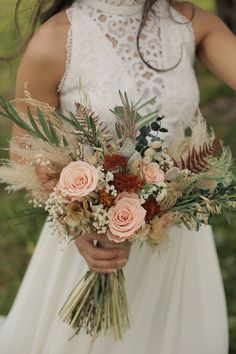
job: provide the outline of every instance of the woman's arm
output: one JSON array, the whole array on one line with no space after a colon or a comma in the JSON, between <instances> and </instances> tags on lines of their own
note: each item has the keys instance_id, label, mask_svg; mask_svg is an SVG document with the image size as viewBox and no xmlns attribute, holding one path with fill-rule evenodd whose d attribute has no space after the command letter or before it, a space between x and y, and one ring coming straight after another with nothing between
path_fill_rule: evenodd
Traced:
<instances>
[{"instance_id":1,"label":"woman's arm","mask_svg":"<svg viewBox=\"0 0 236 354\"><path fill-rule=\"evenodd\" d=\"M173 7L192 22L193 30L195 34L196 44L197 56L204 65L214 73L222 80L235 90L236 90L236 37L223 22L222 20L212 13L199 8L195 6L195 12L193 17L193 8L189 3L185 2L181 3L174 1L173 3Z\"/></svg>"},{"instance_id":2,"label":"woman's arm","mask_svg":"<svg viewBox=\"0 0 236 354\"><path fill-rule=\"evenodd\" d=\"M65 66L65 58L66 54L65 50L67 33L69 25L64 13L61 12L46 23L37 31L31 40L24 54L17 73L15 95L16 98L23 98L24 94L24 86L27 81L27 88L30 92L33 98L43 102L47 102L50 105L58 107L59 103L59 99L57 91L57 87L64 72ZM13 125L12 133L12 137L24 133L18 126ZM20 109L23 112L27 112L27 108L25 104L20 103L16 103L16 108ZM15 155L10 155L12 159L16 160L19 158Z\"/></svg>"},{"instance_id":3,"label":"woman's arm","mask_svg":"<svg viewBox=\"0 0 236 354\"><path fill-rule=\"evenodd\" d=\"M195 18L193 21L193 26L196 34L197 44L197 55L203 64L214 73L222 80L235 90L236 90L236 37L218 17L211 13L209 13L198 8L196 8Z\"/></svg>"}]
</instances>

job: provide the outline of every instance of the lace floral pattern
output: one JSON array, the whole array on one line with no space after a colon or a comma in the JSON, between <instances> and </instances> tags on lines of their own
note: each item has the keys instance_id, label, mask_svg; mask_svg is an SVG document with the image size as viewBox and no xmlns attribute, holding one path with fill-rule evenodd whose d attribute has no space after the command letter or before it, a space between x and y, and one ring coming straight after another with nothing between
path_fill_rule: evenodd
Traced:
<instances>
[{"instance_id":1,"label":"lace floral pattern","mask_svg":"<svg viewBox=\"0 0 236 354\"><path fill-rule=\"evenodd\" d=\"M143 4L145 0L99 0L101 1L108 4L116 6L129 6Z\"/></svg>"},{"instance_id":2,"label":"lace floral pattern","mask_svg":"<svg viewBox=\"0 0 236 354\"><path fill-rule=\"evenodd\" d=\"M194 35L191 25L185 18L172 8L170 8L166 0L158 0L153 7L153 12L149 13L148 21L140 36L140 51L147 62L160 70L173 67L180 59L180 64L175 68L167 72L163 71L159 72L149 68L141 59L138 53L136 42L136 38L142 15L140 7L137 13L130 14L126 8L122 7L119 14L113 14L115 7L95 0L81 0L74 3L68 15L71 22L71 30L68 41L69 45L66 72L59 87L62 109L70 107L73 100L79 97L78 86L78 79L82 82L84 88L90 96L94 108L103 115L107 107L101 107L101 102L107 102L108 107L111 107L117 102L117 89L125 89L134 99L142 97L146 99L156 96L161 114L166 115L165 125L170 130L170 134L180 134L184 127L188 126L193 117L199 103L199 93L193 66L195 51ZM107 114L106 119L113 129L112 117Z\"/></svg>"}]
</instances>

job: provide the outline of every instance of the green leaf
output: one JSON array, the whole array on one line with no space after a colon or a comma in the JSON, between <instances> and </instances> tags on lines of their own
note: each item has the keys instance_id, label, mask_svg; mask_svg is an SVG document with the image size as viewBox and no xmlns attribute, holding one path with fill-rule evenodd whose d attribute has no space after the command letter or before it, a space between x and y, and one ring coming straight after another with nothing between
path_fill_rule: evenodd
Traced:
<instances>
[{"instance_id":1,"label":"green leaf","mask_svg":"<svg viewBox=\"0 0 236 354\"><path fill-rule=\"evenodd\" d=\"M154 97L147 101L143 103L143 104L136 108L137 110L138 111L144 107L150 104L154 104L156 101L157 96L154 96Z\"/></svg>"},{"instance_id":2,"label":"green leaf","mask_svg":"<svg viewBox=\"0 0 236 354\"><path fill-rule=\"evenodd\" d=\"M34 130L34 136L40 138L45 141L47 141L47 140L41 132L38 127L36 122L35 121L35 120L29 108L27 108L27 111L30 122Z\"/></svg>"},{"instance_id":3,"label":"green leaf","mask_svg":"<svg viewBox=\"0 0 236 354\"><path fill-rule=\"evenodd\" d=\"M62 138L64 146L67 147L69 145L67 140L63 134L63 137Z\"/></svg>"},{"instance_id":4,"label":"green leaf","mask_svg":"<svg viewBox=\"0 0 236 354\"><path fill-rule=\"evenodd\" d=\"M59 145L60 141L58 137L55 129L50 121L49 122L49 127L52 138L55 145Z\"/></svg>"},{"instance_id":5,"label":"green leaf","mask_svg":"<svg viewBox=\"0 0 236 354\"><path fill-rule=\"evenodd\" d=\"M121 139L122 138L118 124L116 124L115 127L116 132L118 139Z\"/></svg>"},{"instance_id":6,"label":"green leaf","mask_svg":"<svg viewBox=\"0 0 236 354\"><path fill-rule=\"evenodd\" d=\"M149 114L139 119L136 123L136 128L139 130L145 126L149 124L154 121L154 120L156 116L152 113Z\"/></svg>"},{"instance_id":7,"label":"green leaf","mask_svg":"<svg viewBox=\"0 0 236 354\"><path fill-rule=\"evenodd\" d=\"M42 113L38 107L37 108L37 115L39 119L41 126L45 134L49 141L53 140L52 139L51 134L47 125L47 123L44 118Z\"/></svg>"}]
</instances>

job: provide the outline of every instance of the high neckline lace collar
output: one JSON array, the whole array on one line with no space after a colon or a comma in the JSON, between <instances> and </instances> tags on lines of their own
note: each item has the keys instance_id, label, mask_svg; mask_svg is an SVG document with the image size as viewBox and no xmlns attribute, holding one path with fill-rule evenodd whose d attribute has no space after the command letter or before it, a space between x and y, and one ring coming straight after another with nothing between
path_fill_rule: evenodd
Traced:
<instances>
[{"instance_id":1,"label":"high neckline lace collar","mask_svg":"<svg viewBox=\"0 0 236 354\"><path fill-rule=\"evenodd\" d=\"M145 0L75 0L79 3L87 4L89 6L103 12L116 15L126 15L141 14ZM158 0L162 2L167 0Z\"/></svg>"},{"instance_id":2,"label":"high neckline lace collar","mask_svg":"<svg viewBox=\"0 0 236 354\"><path fill-rule=\"evenodd\" d=\"M145 1L146 0L98 0L101 1L103 3L114 6L123 7L127 7L143 5Z\"/></svg>"},{"instance_id":3,"label":"high neckline lace collar","mask_svg":"<svg viewBox=\"0 0 236 354\"><path fill-rule=\"evenodd\" d=\"M112 15L131 16L136 14L141 16L145 0L74 0L79 4L84 4L99 11ZM169 12L170 6L168 0L158 0L158 7L162 13L164 15Z\"/></svg>"}]
</instances>

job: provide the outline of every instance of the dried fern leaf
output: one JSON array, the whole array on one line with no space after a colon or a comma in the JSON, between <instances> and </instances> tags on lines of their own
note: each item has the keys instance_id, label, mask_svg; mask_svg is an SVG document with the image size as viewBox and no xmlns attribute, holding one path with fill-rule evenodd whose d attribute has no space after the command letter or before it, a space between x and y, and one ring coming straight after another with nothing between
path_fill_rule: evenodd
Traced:
<instances>
[{"instance_id":1,"label":"dried fern leaf","mask_svg":"<svg viewBox=\"0 0 236 354\"><path fill-rule=\"evenodd\" d=\"M209 144L205 143L197 149L196 149L194 145L192 148L188 150L188 154L187 157L180 157L179 160L173 159L175 166L180 168L181 169L187 169L192 172L195 173L199 173L206 169L209 165L208 160L210 157L218 155L220 150L221 150L221 144L218 138L214 138L213 142Z\"/></svg>"}]
</instances>

